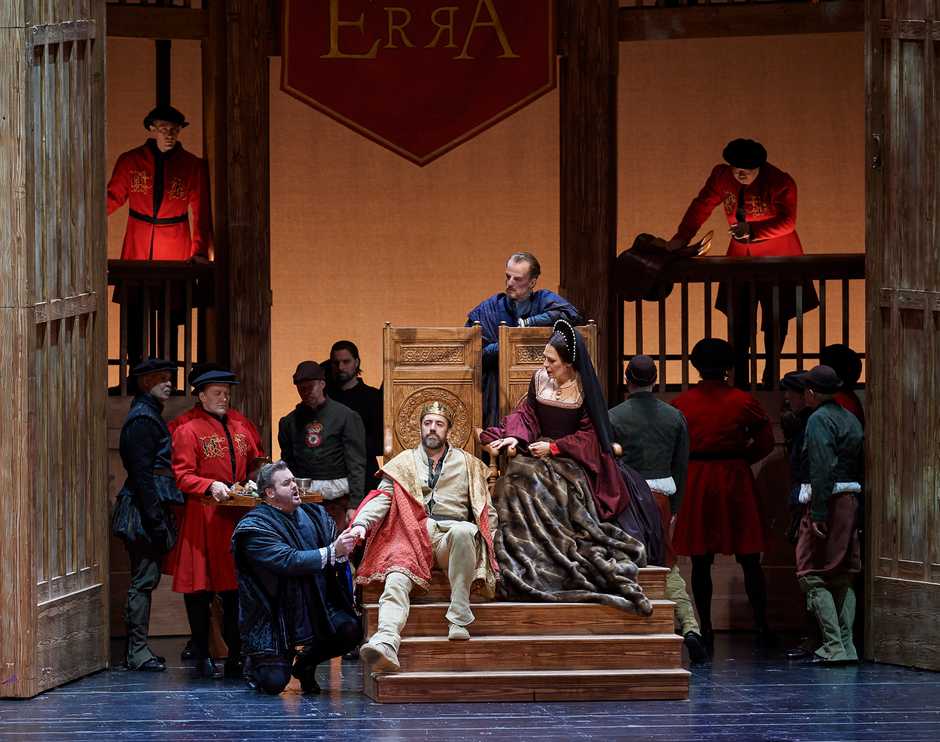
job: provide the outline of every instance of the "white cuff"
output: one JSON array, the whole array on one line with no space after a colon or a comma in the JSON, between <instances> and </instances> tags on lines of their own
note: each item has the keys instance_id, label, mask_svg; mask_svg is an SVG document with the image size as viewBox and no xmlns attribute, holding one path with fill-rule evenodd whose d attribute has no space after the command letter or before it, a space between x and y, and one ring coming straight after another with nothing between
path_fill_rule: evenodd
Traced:
<instances>
[{"instance_id":1,"label":"white cuff","mask_svg":"<svg viewBox=\"0 0 940 742\"><path fill-rule=\"evenodd\" d=\"M812 489L810 483L803 483L800 488L799 499L800 504L807 504L811 502L812 496Z\"/></svg>"}]
</instances>

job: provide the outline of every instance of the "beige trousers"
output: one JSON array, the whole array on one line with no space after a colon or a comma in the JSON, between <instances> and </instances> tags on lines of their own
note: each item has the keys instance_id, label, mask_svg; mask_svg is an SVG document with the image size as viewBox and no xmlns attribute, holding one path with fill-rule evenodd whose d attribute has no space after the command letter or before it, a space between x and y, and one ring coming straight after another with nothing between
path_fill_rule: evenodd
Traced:
<instances>
[{"instance_id":1,"label":"beige trousers","mask_svg":"<svg viewBox=\"0 0 940 742\"><path fill-rule=\"evenodd\" d=\"M700 633L700 628L690 599L687 591L686 584L677 565L673 565L666 578L665 591L665 597L675 603L675 616L680 628L681 635L691 632Z\"/></svg>"},{"instance_id":2,"label":"beige trousers","mask_svg":"<svg viewBox=\"0 0 940 742\"><path fill-rule=\"evenodd\" d=\"M470 606L469 593L477 563L477 527L474 523L457 521L435 521L429 518L426 522L436 565L447 574L451 589L451 598L446 617L449 622L463 626L470 624L474 619ZM401 572L392 572L386 577L384 590L379 600L378 626L370 641L387 643L397 652L400 646L401 634L410 613L410 594L414 582Z\"/></svg>"}]
</instances>

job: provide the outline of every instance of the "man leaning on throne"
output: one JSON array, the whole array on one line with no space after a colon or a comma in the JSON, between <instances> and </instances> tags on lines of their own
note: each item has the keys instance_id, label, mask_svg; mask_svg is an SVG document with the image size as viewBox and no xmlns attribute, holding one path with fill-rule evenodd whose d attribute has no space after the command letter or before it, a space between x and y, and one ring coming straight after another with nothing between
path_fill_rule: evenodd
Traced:
<instances>
[{"instance_id":1,"label":"man leaning on throne","mask_svg":"<svg viewBox=\"0 0 940 742\"><path fill-rule=\"evenodd\" d=\"M399 671L398 653L402 632L410 612L410 593L415 586L427 591L435 565L446 574L452 591L447 616L448 640L469 640L468 626L475 620L469 604L472 584L481 582L483 594L494 595L498 569L492 545L497 523L487 484L487 467L482 461L447 441L455 418L451 408L435 400L421 408L419 446L402 451L382 467L380 485L363 502L352 521L351 532L359 538L368 537L356 580L361 584L384 581L384 590L379 600L378 628L360 651L362 659L375 670Z\"/></svg>"}]
</instances>

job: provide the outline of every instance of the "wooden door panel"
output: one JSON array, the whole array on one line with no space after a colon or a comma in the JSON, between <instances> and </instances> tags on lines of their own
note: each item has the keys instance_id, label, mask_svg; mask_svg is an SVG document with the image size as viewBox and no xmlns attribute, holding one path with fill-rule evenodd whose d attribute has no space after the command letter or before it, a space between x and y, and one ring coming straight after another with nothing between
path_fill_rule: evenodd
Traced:
<instances>
[{"instance_id":1,"label":"wooden door panel","mask_svg":"<svg viewBox=\"0 0 940 742\"><path fill-rule=\"evenodd\" d=\"M934 401L940 393L940 372L937 361L940 320L940 235L936 222L940 177L940 136L937 27L937 2L868 0L866 23L867 130L868 134L867 280L870 422L866 429L867 457L866 485L868 537L867 577L869 601L866 654L876 660L940 670L935 612L940 609L940 553L937 452L940 447L940 414Z\"/></svg>"},{"instance_id":2,"label":"wooden door panel","mask_svg":"<svg viewBox=\"0 0 940 742\"><path fill-rule=\"evenodd\" d=\"M0 377L3 381L0 484L0 529L5 535L0 560L0 696L27 697L108 665L107 565L107 510L105 424L105 350L104 67L104 0L70 0L54 3L37 0L12 0L5 5L0 34L0 106L4 111L0 134L17 145L0 151L0 181L12 186L0 200L0 240L11 249L0 280Z\"/></svg>"}]
</instances>

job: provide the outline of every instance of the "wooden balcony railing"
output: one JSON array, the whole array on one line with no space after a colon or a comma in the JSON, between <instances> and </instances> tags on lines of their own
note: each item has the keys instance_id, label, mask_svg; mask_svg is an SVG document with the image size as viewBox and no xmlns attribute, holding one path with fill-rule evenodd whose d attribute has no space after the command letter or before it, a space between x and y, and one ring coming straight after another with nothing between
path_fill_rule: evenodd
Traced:
<instances>
[{"instance_id":1,"label":"wooden balcony railing","mask_svg":"<svg viewBox=\"0 0 940 742\"><path fill-rule=\"evenodd\" d=\"M177 378L177 387L189 395L185 381L193 364L207 360L216 347L212 326L216 275L215 264L195 264L173 261L134 261L110 260L108 264L108 285L113 288L111 307L118 307L118 331L109 344L108 365L118 367L118 385L121 395L127 394L127 379L130 368L143 357L149 356L166 358L177 362L182 377Z\"/></svg>"},{"instance_id":2,"label":"wooden balcony railing","mask_svg":"<svg viewBox=\"0 0 940 742\"><path fill-rule=\"evenodd\" d=\"M758 320L750 323L749 379L752 389L767 363L775 383L783 371L812 367L818 361L820 349L831 343L845 343L864 356L864 254L817 254L783 258L703 257L679 260L664 271L662 279L675 285L668 297L654 301L619 301L623 362L628 362L635 354L647 354L658 360L660 391L687 387L696 377L694 369L690 371L689 355L692 347L702 337L731 337L733 316L727 316L713 307L719 283L728 283L730 295L736 287L747 286L753 304L759 287L771 289L771 325L779 314L780 286L796 284L796 318L792 320L783 353L769 355L758 339ZM802 283L814 283L819 298L820 308L804 313ZM618 259L616 282L621 288L631 285L630 264Z\"/></svg>"}]
</instances>

